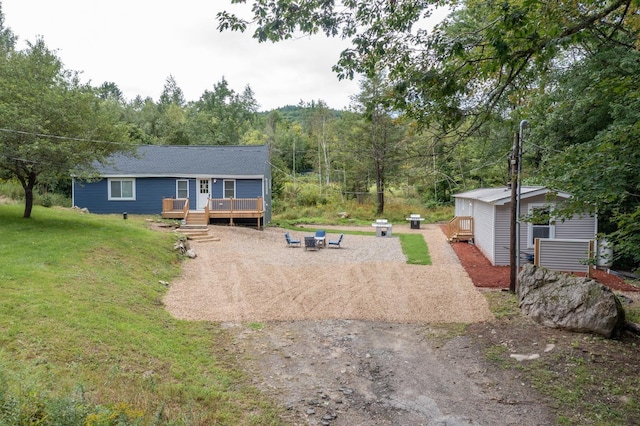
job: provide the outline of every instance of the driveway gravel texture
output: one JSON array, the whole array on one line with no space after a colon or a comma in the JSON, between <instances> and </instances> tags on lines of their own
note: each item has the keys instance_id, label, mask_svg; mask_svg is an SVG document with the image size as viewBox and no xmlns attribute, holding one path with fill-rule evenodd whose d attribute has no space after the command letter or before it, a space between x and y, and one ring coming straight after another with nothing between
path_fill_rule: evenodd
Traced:
<instances>
[{"instance_id":1,"label":"driveway gravel texture","mask_svg":"<svg viewBox=\"0 0 640 426\"><path fill-rule=\"evenodd\" d=\"M217 322L235 337L233 351L258 388L268 393L285 408L284 422L298 425L553 425L555 417L543 397L517 379L487 366L482 349L469 336L455 332L466 324L489 324L493 318L485 298L473 284L438 225L423 225L419 230L393 225L394 233L421 233L427 241L433 265L407 265L397 237L345 235L341 249L325 248L316 251L287 247L283 229L267 228L261 231L239 227L210 227L218 241L192 243L198 257L185 262L182 275L171 284L164 302L171 314L180 319ZM338 230L324 226L330 239L338 239ZM309 231L289 231L294 239L314 233ZM340 228L345 229L373 230L366 227Z\"/></svg>"}]
</instances>

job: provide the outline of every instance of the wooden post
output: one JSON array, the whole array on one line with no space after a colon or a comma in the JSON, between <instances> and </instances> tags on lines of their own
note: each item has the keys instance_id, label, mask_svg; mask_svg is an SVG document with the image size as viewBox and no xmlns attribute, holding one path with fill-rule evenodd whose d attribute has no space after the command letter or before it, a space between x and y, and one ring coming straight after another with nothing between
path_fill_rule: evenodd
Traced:
<instances>
[{"instance_id":1,"label":"wooden post","mask_svg":"<svg viewBox=\"0 0 640 426\"><path fill-rule=\"evenodd\" d=\"M588 258L589 262L587 278L592 278L593 274L593 270L594 268L592 260L593 260L595 255L594 253L595 247L594 240L590 240L589 245L589 254Z\"/></svg>"},{"instance_id":2,"label":"wooden post","mask_svg":"<svg viewBox=\"0 0 640 426\"><path fill-rule=\"evenodd\" d=\"M510 279L509 290L512 294L516 292L518 271L517 250L516 245L518 240L517 235L519 231L517 224L519 212L517 212L517 188L520 183L518 177L519 141L519 136L516 131L514 138L514 142L510 159L511 206L510 235Z\"/></svg>"}]
</instances>

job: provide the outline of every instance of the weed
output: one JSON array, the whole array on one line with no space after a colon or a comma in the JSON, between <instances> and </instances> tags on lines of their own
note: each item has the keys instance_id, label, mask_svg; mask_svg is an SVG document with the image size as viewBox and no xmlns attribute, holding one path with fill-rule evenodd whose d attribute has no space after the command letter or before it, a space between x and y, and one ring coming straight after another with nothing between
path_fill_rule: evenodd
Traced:
<instances>
[{"instance_id":1,"label":"weed","mask_svg":"<svg viewBox=\"0 0 640 426\"><path fill-rule=\"evenodd\" d=\"M483 293L489 304L489 307L491 311L497 319L508 318L518 316L521 314L519 309L517 295L503 291L487 291Z\"/></svg>"}]
</instances>

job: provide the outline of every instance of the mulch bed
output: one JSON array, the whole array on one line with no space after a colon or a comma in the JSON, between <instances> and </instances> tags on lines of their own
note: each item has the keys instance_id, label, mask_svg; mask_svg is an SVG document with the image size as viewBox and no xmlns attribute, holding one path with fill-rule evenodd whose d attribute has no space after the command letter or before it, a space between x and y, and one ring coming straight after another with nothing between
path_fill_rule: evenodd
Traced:
<instances>
[{"instance_id":1,"label":"mulch bed","mask_svg":"<svg viewBox=\"0 0 640 426\"><path fill-rule=\"evenodd\" d=\"M488 260L479 250L475 245L461 242L451 244L462 265L470 277L476 287L491 288L503 288L508 289L510 280L510 266L492 266ZM600 270L593 270L592 278L616 291L629 292L640 292L640 288L634 286L627 283L619 277L612 275Z\"/></svg>"}]
</instances>

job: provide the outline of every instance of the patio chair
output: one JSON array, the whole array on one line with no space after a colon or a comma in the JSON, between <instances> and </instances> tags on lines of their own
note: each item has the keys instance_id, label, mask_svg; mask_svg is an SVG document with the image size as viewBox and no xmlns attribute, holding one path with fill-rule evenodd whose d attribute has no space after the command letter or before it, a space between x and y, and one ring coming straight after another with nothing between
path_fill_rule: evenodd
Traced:
<instances>
[{"instance_id":1,"label":"patio chair","mask_svg":"<svg viewBox=\"0 0 640 426\"><path fill-rule=\"evenodd\" d=\"M324 230L317 230L315 234L316 245L319 247L325 247L326 243L326 231Z\"/></svg>"},{"instance_id":2,"label":"patio chair","mask_svg":"<svg viewBox=\"0 0 640 426\"><path fill-rule=\"evenodd\" d=\"M328 247L333 247L338 248L342 247L340 245L343 238L344 234L340 234L339 238L336 240L329 240L328 243Z\"/></svg>"},{"instance_id":3,"label":"patio chair","mask_svg":"<svg viewBox=\"0 0 640 426\"><path fill-rule=\"evenodd\" d=\"M305 250L317 250L318 248L316 244L316 242L315 237L311 236L312 237L304 237L305 246Z\"/></svg>"},{"instance_id":4,"label":"patio chair","mask_svg":"<svg viewBox=\"0 0 640 426\"><path fill-rule=\"evenodd\" d=\"M288 247L299 247L301 244L301 240L297 239L292 239L289 234L288 232L284 234L287 242Z\"/></svg>"}]
</instances>

